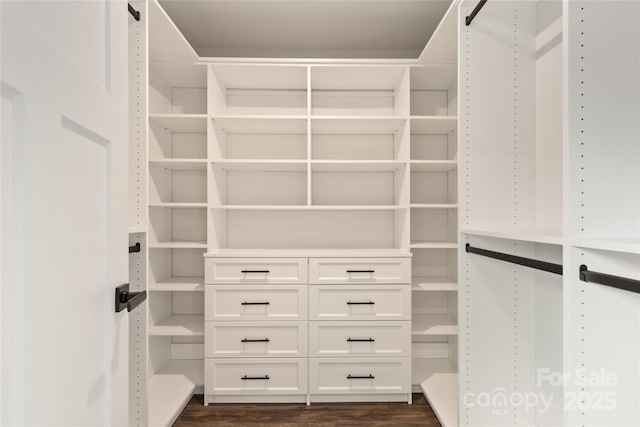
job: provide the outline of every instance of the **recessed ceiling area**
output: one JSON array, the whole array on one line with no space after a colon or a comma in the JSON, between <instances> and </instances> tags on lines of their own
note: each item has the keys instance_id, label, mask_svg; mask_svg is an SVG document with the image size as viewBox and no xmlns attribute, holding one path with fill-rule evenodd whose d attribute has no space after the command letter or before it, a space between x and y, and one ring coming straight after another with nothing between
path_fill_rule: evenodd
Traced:
<instances>
[{"instance_id":1,"label":"recessed ceiling area","mask_svg":"<svg viewBox=\"0 0 640 427\"><path fill-rule=\"evenodd\" d=\"M376 1L354 0L331 1L305 0L273 1L269 0L159 0L162 6L199 55L203 57L296 58L356 58L379 59L392 58L413 59L418 57L449 6L452 0Z\"/></svg>"}]
</instances>

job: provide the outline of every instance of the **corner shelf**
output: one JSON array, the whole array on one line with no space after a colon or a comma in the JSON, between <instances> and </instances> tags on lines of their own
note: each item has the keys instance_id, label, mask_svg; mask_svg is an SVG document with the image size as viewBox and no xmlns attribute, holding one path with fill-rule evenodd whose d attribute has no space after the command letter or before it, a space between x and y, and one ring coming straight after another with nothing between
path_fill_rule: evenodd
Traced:
<instances>
[{"instance_id":1,"label":"corner shelf","mask_svg":"<svg viewBox=\"0 0 640 427\"><path fill-rule=\"evenodd\" d=\"M206 133L207 129L206 114L175 114L169 113L167 114L150 114L149 119L151 123L156 123L172 132L187 133Z\"/></svg>"},{"instance_id":2,"label":"corner shelf","mask_svg":"<svg viewBox=\"0 0 640 427\"><path fill-rule=\"evenodd\" d=\"M454 279L446 277L412 277L412 291L416 292L429 291L458 291L458 283Z\"/></svg>"},{"instance_id":3,"label":"corner shelf","mask_svg":"<svg viewBox=\"0 0 640 427\"><path fill-rule=\"evenodd\" d=\"M154 291L204 291L204 277L170 277L159 282L153 283L149 285L148 290L153 292Z\"/></svg>"},{"instance_id":4,"label":"corner shelf","mask_svg":"<svg viewBox=\"0 0 640 427\"><path fill-rule=\"evenodd\" d=\"M458 335L458 327L457 322L453 317L446 315L412 315L412 336L419 336L444 335Z\"/></svg>"},{"instance_id":5,"label":"corner shelf","mask_svg":"<svg viewBox=\"0 0 640 427\"><path fill-rule=\"evenodd\" d=\"M156 325L149 327L149 336L204 336L204 315L171 315Z\"/></svg>"},{"instance_id":6,"label":"corner shelf","mask_svg":"<svg viewBox=\"0 0 640 427\"><path fill-rule=\"evenodd\" d=\"M150 166L157 166L165 168L170 170L183 171L206 171L207 167L207 159L184 159L174 158L172 159L155 159L149 161Z\"/></svg>"}]
</instances>

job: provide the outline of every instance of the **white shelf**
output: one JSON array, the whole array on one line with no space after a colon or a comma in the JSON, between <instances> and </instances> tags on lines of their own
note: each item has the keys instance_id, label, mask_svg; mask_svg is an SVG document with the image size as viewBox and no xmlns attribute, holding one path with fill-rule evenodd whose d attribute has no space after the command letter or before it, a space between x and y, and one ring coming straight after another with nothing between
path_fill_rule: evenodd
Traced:
<instances>
[{"instance_id":1,"label":"white shelf","mask_svg":"<svg viewBox=\"0 0 640 427\"><path fill-rule=\"evenodd\" d=\"M456 321L453 317L446 315L412 315L412 336L437 335L458 335L458 326Z\"/></svg>"},{"instance_id":2,"label":"white shelf","mask_svg":"<svg viewBox=\"0 0 640 427\"><path fill-rule=\"evenodd\" d=\"M301 117L297 116L276 116L252 115L250 116L228 115L216 116L212 120L213 125L217 130L229 133L256 134L307 134L307 123L306 116Z\"/></svg>"},{"instance_id":3,"label":"white shelf","mask_svg":"<svg viewBox=\"0 0 640 427\"><path fill-rule=\"evenodd\" d=\"M158 370L158 372L151 378L159 378L155 381L160 381L160 378L164 377L168 379L181 376L185 378L195 386L200 387L204 385L204 362L202 359L194 360L183 360L173 359L168 362Z\"/></svg>"},{"instance_id":4,"label":"white shelf","mask_svg":"<svg viewBox=\"0 0 640 427\"><path fill-rule=\"evenodd\" d=\"M319 90L346 90L350 91L367 90L392 90L396 89L404 76L406 68L402 66L396 67L391 66L387 67L378 67L374 68L354 66L320 66L311 68L311 85L312 91Z\"/></svg>"},{"instance_id":5,"label":"white shelf","mask_svg":"<svg viewBox=\"0 0 640 427\"><path fill-rule=\"evenodd\" d=\"M149 26L149 61L168 61L194 64L199 59L197 54L183 35L156 0L149 1L148 13L148 17L143 17Z\"/></svg>"},{"instance_id":6,"label":"white shelf","mask_svg":"<svg viewBox=\"0 0 640 427\"><path fill-rule=\"evenodd\" d=\"M458 283L452 279L447 277L412 277L412 291L458 291Z\"/></svg>"},{"instance_id":7,"label":"white shelf","mask_svg":"<svg viewBox=\"0 0 640 427\"><path fill-rule=\"evenodd\" d=\"M456 171L458 167L458 162L455 160L438 160L440 161L432 160L412 160L410 163L410 168L412 172L445 172Z\"/></svg>"},{"instance_id":8,"label":"white shelf","mask_svg":"<svg viewBox=\"0 0 640 427\"><path fill-rule=\"evenodd\" d=\"M458 243L452 242L410 242L410 248L415 249L453 249L458 248Z\"/></svg>"},{"instance_id":9,"label":"white shelf","mask_svg":"<svg viewBox=\"0 0 640 427\"><path fill-rule=\"evenodd\" d=\"M272 210L286 210L309 211L380 211L399 210L406 209L406 206L394 205L310 205L230 205L220 205L216 206L212 206L212 209L229 210L251 210L255 211Z\"/></svg>"},{"instance_id":10,"label":"white shelf","mask_svg":"<svg viewBox=\"0 0 640 427\"><path fill-rule=\"evenodd\" d=\"M157 166L172 170L184 171L188 171L197 170L206 171L207 167L207 159L158 159L156 160L150 160L149 162L150 166Z\"/></svg>"},{"instance_id":11,"label":"white shelf","mask_svg":"<svg viewBox=\"0 0 640 427\"><path fill-rule=\"evenodd\" d=\"M131 234L136 234L145 233L147 232L147 228L142 226L132 226L128 228L128 233Z\"/></svg>"},{"instance_id":12,"label":"white shelf","mask_svg":"<svg viewBox=\"0 0 640 427\"><path fill-rule=\"evenodd\" d=\"M458 416L459 411L458 384L458 373L432 373L421 385L424 395L439 421L443 427L456 427L459 425Z\"/></svg>"},{"instance_id":13,"label":"white shelf","mask_svg":"<svg viewBox=\"0 0 640 427\"><path fill-rule=\"evenodd\" d=\"M298 257L307 258L311 257L322 258L327 258L344 257L348 258L369 257L406 257L412 255L408 252L394 248L336 248L332 249L312 248L292 248L288 249L284 248L264 248L259 249L222 249L205 253L204 257L245 257L249 258L268 257L273 257L277 258L282 257Z\"/></svg>"},{"instance_id":14,"label":"white shelf","mask_svg":"<svg viewBox=\"0 0 640 427\"><path fill-rule=\"evenodd\" d=\"M640 238L573 238L569 240L571 246L579 247L589 249L595 249L627 253L636 254L640 254Z\"/></svg>"},{"instance_id":15,"label":"white shelf","mask_svg":"<svg viewBox=\"0 0 640 427\"><path fill-rule=\"evenodd\" d=\"M216 64L211 66L216 78L225 88L232 88L270 90L307 90L307 67L304 65L290 65L286 66L276 65L256 65Z\"/></svg>"},{"instance_id":16,"label":"white shelf","mask_svg":"<svg viewBox=\"0 0 640 427\"><path fill-rule=\"evenodd\" d=\"M267 172L306 172L307 168L307 162L304 160L271 160L257 159L253 160L237 159L228 159L226 160L217 160L212 162L213 166L228 171L244 171Z\"/></svg>"},{"instance_id":17,"label":"white shelf","mask_svg":"<svg viewBox=\"0 0 640 427\"><path fill-rule=\"evenodd\" d=\"M454 374L457 372L457 368L451 359L445 358L412 358L412 385L420 385L434 374Z\"/></svg>"},{"instance_id":18,"label":"white shelf","mask_svg":"<svg viewBox=\"0 0 640 427\"><path fill-rule=\"evenodd\" d=\"M411 116L411 134L427 134L442 135L451 133L457 129L457 117L447 116Z\"/></svg>"},{"instance_id":19,"label":"white shelf","mask_svg":"<svg viewBox=\"0 0 640 427\"><path fill-rule=\"evenodd\" d=\"M163 426L170 427L175 422L194 394L196 385L183 375L154 375L149 379L148 386L148 424L150 427Z\"/></svg>"},{"instance_id":20,"label":"white shelf","mask_svg":"<svg viewBox=\"0 0 640 427\"><path fill-rule=\"evenodd\" d=\"M151 122L156 123L172 132L185 133L206 133L207 122L206 121L206 114L151 114L149 118Z\"/></svg>"},{"instance_id":21,"label":"white shelf","mask_svg":"<svg viewBox=\"0 0 640 427\"><path fill-rule=\"evenodd\" d=\"M348 160L341 161L337 160L315 160L311 162L311 170L314 172L391 172L397 170L406 166L406 162L399 161L379 160L381 161L371 160L354 161Z\"/></svg>"},{"instance_id":22,"label":"white shelf","mask_svg":"<svg viewBox=\"0 0 640 427\"><path fill-rule=\"evenodd\" d=\"M161 242L149 243L149 248L153 248L180 249L207 249L207 241L170 241L168 242Z\"/></svg>"},{"instance_id":23,"label":"white shelf","mask_svg":"<svg viewBox=\"0 0 640 427\"><path fill-rule=\"evenodd\" d=\"M563 238L561 232L557 231L541 230L526 230L510 231L505 229L499 230L486 230L464 228L460 228L459 232L466 235L488 237L521 241L559 245L563 245Z\"/></svg>"},{"instance_id":24,"label":"white shelf","mask_svg":"<svg viewBox=\"0 0 640 427\"><path fill-rule=\"evenodd\" d=\"M198 88L205 89L207 86L207 69L205 65L186 63L179 63L159 61L151 61L149 65L150 72L156 74L166 83L171 87L184 88Z\"/></svg>"},{"instance_id":25,"label":"white shelf","mask_svg":"<svg viewBox=\"0 0 640 427\"><path fill-rule=\"evenodd\" d=\"M205 208L207 207L207 203L176 203L171 202L173 203L151 203L150 202L149 207L154 208L156 207L159 208Z\"/></svg>"},{"instance_id":26,"label":"white shelf","mask_svg":"<svg viewBox=\"0 0 640 427\"><path fill-rule=\"evenodd\" d=\"M151 291L204 291L204 277L170 277L159 282L150 284L148 289Z\"/></svg>"},{"instance_id":27,"label":"white shelf","mask_svg":"<svg viewBox=\"0 0 640 427\"><path fill-rule=\"evenodd\" d=\"M356 116L312 116L311 125L311 134L317 134L366 135L393 134L400 130L407 121L403 118L392 116L368 117Z\"/></svg>"},{"instance_id":28,"label":"white shelf","mask_svg":"<svg viewBox=\"0 0 640 427\"><path fill-rule=\"evenodd\" d=\"M458 6L461 0L454 0L451 4L440 23L432 35L418 59L418 62L422 64L457 64L458 48Z\"/></svg>"},{"instance_id":29,"label":"white shelf","mask_svg":"<svg viewBox=\"0 0 640 427\"><path fill-rule=\"evenodd\" d=\"M173 315L168 317L156 325L149 328L149 335L162 336L204 336L204 315Z\"/></svg>"},{"instance_id":30,"label":"white shelf","mask_svg":"<svg viewBox=\"0 0 640 427\"><path fill-rule=\"evenodd\" d=\"M458 204L411 204L410 207L412 209L456 209L458 208Z\"/></svg>"}]
</instances>

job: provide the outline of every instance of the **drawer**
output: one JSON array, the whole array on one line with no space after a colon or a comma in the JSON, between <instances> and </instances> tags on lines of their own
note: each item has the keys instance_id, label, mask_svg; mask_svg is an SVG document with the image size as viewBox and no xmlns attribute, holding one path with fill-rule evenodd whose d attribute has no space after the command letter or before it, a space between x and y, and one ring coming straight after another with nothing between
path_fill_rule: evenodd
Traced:
<instances>
[{"instance_id":1,"label":"drawer","mask_svg":"<svg viewBox=\"0 0 640 427\"><path fill-rule=\"evenodd\" d=\"M370 393L409 393L411 389L411 369L410 358L342 359L310 359L309 384L309 394L347 394Z\"/></svg>"},{"instance_id":2,"label":"drawer","mask_svg":"<svg viewBox=\"0 0 640 427\"><path fill-rule=\"evenodd\" d=\"M307 359L291 359L245 359L240 361L233 359L205 359L205 394L236 395L279 394L307 394Z\"/></svg>"},{"instance_id":3,"label":"drawer","mask_svg":"<svg viewBox=\"0 0 640 427\"><path fill-rule=\"evenodd\" d=\"M276 321L272 322L205 322L205 357L307 357L307 322L293 322Z\"/></svg>"},{"instance_id":4,"label":"drawer","mask_svg":"<svg viewBox=\"0 0 640 427\"><path fill-rule=\"evenodd\" d=\"M309 349L311 357L361 357L372 356L395 357L407 357L411 355L411 325L409 321L388 321L368 322L354 321L350 322L338 321L330 321L326 322L309 322L309 334L310 338Z\"/></svg>"},{"instance_id":5,"label":"drawer","mask_svg":"<svg viewBox=\"0 0 640 427\"><path fill-rule=\"evenodd\" d=\"M206 258L205 263L205 284L306 284L308 280L308 263L307 258Z\"/></svg>"},{"instance_id":6,"label":"drawer","mask_svg":"<svg viewBox=\"0 0 640 427\"><path fill-rule=\"evenodd\" d=\"M255 286L223 285L205 285L205 321L237 320L307 320L307 285L273 285L266 287L262 285Z\"/></svg>"},{"instance_id":7,"label":"drawer","mask_svg":"<svg viewBox=\"0 0 640 427\"><path fill-rule=\"evenodd\" d=\"M309 279L311 284L352 283L411 283L411 266L410 257L405 258L311 258L309 261Z\"/></svg>"},{"instance_id":8,"label":"drawer","mask_svg":"<svg viewBox=\"0 0 640 427\"><path fill-rule=\"evenodd\" d=\"M377 285L373 286L351 285L310 285L309 290L309 319L314 320L410 320L411 306L411 294L410 285Z\"/></svg>"}]
</instances>

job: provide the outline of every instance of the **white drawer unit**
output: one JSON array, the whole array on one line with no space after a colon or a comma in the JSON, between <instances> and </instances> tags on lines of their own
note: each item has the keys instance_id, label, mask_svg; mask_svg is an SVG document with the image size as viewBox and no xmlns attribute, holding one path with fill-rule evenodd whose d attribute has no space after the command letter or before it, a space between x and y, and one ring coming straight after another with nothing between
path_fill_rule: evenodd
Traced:
<instances>
[{"instance_id":1,"label":"white drawer unit","mask_svg":"<svg viewBox=\"0 0 640 427\"><path fill-rule=\"evenodd\" d=\"M205 321L236 320L307 320L307 286L301 285L251 285L217 285L205 287Z\"/></svg>"},{"instance_id":2,"label":"white drawer unit","mask_svg":"<svg viewBox=\"0 0 640 427\"><path fill-rule=\"evenodd\" d=\"M225 359L205 359L205 395L252 395L275 394L307 394L307 359L301 358L277 359L245 359L241 360Z\"/></svg>"},{"instance_id":3,"label":"white drawer unit","mask_svg":"<svg viewBox=\"0 0 640 427\"><path fill-rule=\"evenodd\" d=\"M410 283L411 279L411 263L409 258L311 258L309 261L309 279L311 284L336 284L379 283L383 284L400 283Z\"/></svg>"},{"instance_id":4,"label":"white drawer unit","mask_svg":"<svg viewBox=\"0 0 640 427\"><path fill-rule=\"evenodd\" d=\"M205 357L307 357L307 322L271 321L273 322L206 322L205 329Z\"/></svg>"},{"instance_id":5,"label":"white drawer unit","mask_svg":"<svg viewBox=\"0 0 640 427\"><path fill-rule=\"evenodd\" d=\"M411 294L410 285L377 285L373 286L353 285L314 285L310 287L309 304L309 315L311 320L409 320L411 313Z\"/></svg>"},{"instance_id":6,"label":"white drawer unit","mask_svg":"<svg viewBox=\"0 0 640 427\"><path fill-rule=\"evenodd\" d=\"M307 258L210 258L205 260L205 283L210 284L303 284L307 283L308 272L308 263Z\"/></svg>"},{"instance_id":7,"label":"white drawer unit","mask_svg":"<svg viewBox=\"0 0 640 427\"><path fill-rule=\"evenodd\" d=\"M311 321L309 325L309 347L310 357L397 357L401 356L408 357L411 353L411 324L407 321L379 321L375 322L349 321Z\"/></svg>"},{"instance_id":8,"label":"white drawer unit","mask_svg":"<svg viewBox=\"0 0 640 427\"><path fill-rule=\"evenodd\" d=\"M310 360L309 390L311 394L357 394L380 393L392 394L399 393L410 393L411 388L410 367L410 358L381 358L343 359L319 358Z\"/></svg>"}]
</instances>

